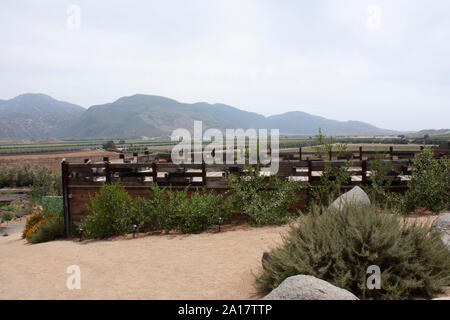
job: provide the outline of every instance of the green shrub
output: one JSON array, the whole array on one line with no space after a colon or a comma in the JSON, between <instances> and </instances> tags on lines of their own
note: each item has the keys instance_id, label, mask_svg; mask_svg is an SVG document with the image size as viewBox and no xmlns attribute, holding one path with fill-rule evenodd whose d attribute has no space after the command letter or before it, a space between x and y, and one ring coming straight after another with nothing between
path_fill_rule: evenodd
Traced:
<instances>
[{"instance_id":1,"label":"green shrub","mask_svg":"<svg viewBox=\"0 0 450 320\"><path fill-rule=\"evenodd\" d=\"M149 192L148 198L139 200L137 205L142 213L137 214L144 220L141 224L146 231L157 230L166 230L166 232L173 230L177 230L186 233L194 233L202 231L213 225L217 224L218 218L226 216L223 212L223 197L220 195L215 195L205 190L197 190L189 197L187 188L183 190L177 191L168 190L160 187L155 184Z\"/></svg>"},{"instance_id":2,"label":"green shrub","mask_svg":"<svg viewBox=\"0 0 450 320\"><path fill-rule=\"evenodd\" d=\"M371 174L367 176L368 180L368 185L362 186L368 195L372 203L376 202L380 203L389 204L391 196L387 189L389 188L392 183L392 180L386 179L387 174L392 171L394 171L391 163L384 160L384 156L379 156L369 162L369 169Z\"/></svg>"},{"instance_id":3,"label":"green shrub","mask_svg":"<svg viewBox=\"0 0 450 320\"><path fill-rule=\"evenodd\" d=\"M38 243L53 240L60 237L63 237L65 233L64 226L63 210L61 206L58 210L49 210L45 206L42 211L35 211L28 217L22 234L22 238L25 238L28 242L33 243Z\"/></svg>"},{"instance_id":4,"label":"green shrub","mask_svg":"<svg viewBox=\"0 0 450 320\"><path fill-rule=\"evenodd\" d=\"M36 231L31 234L27 239L28 242L33 243L39 243L53 240L57 238L63 237L65 233L64 226L64 220L59 217L50 219L40 223Z\"/></svg>"},{"instance_id":5,"label":"green shrub","mask_svg":"<svg viewBox=\"0 0 450 320\"><path fill-rule=\"evenodd\" d=\"M33 182L31 186L30 194L33 201L39 202L43 196L52 196L57 195L61 193L60 182L61 179L59 175L49 169L44 167L35 170L34 173Z\"/></svg>"},{"instance_id":6,"label":"green shrub","mask_svg":"<svg viewBox=\"0 0 450 320\"><path fill-rule=\"evenodd\" d=\"M147 215L147 220L150 227L149 231L156 230L168 230L173 229L173 223L171 217L171 212L173 212L178 204L181 200L181 196L184 198L185 194L180 195L176 198L176 194L168 191L164 188L159 187L155 182L148 194L148 198L145 199L145 204L148 209L150 214Z\"/></svg>"},{"instance_id":7,"label":"green shrub","mask_svg":"<svg viewBox=\"0 0 450 320\"><path fill-rule=\"evenodd\" d=\"M345 166L339 167L333 167L326 162L324 168L322 175L320 177L320 184L310 184L308 186L315 204L328 204L331 202L340 194L342 185L347 182L351 179L351 173L347 170L351 165L351 161L348 161Z\"/></svg>"},{"instance_id":8,"label":"green shrub","mask_svg":"<svg viewBox=\"0 0 450 320\"><path fill-rule=\"evenodd\" d=\"M35 210L37 211L32 212L30 216L27 218L24 229L22 234L22 238L28 238L31 234L31 233L35 232L37 228L37 224L41 223L44 218L42 211Z\"/></svg>"},{"instance_id":9,"label":"green shrub","mask_svg":"<svg viewBox=\"0 0 450 320\"><path fill-rule=\"evenodd\" d=\"M445 158L438 159L434 159L431 149L425 148L420 154L416 155L413 161L413 165L415 169L412 173L411 179L408 182L408 189L404 195L391 195L391 202L394 203L397 210L403 213L408 213L417 208L425 208L437 213L445 209L449 208L450 192L450 160Z\"/></svg>"},{"instance_id":10,"label":"green shrub","mask_svg":"<svg viewBox=\"0 0 450 320\"><path fill-rule=\"evenodd\" d=\"M121 184L117 183L115 184L104 184L99 192L93 198L92 196L87 206L91 213L82 222L81 227L86 231L86 235L91 238L105 238L116 235L125 233L129 230L123 218L126 217L131 198Z\"/></svg>"},{"instance_id":11,"label":"green shrub","mask_svg":"<svg viewBox=\"0 0 450 320\"><path fill-rule=\"evenodd\" d=\"M104 238L133 232L136 224L136 232L145 232L157 230L163 230L167 231L176 230L186 233L200 232L217 223L219 216L222 216L222 196L209 193L204 190L198 190L189 197L186 189L179 191L171 191L154 184L147 198L140 197L132 199L121 184L105 184L99 193L92 197L88 206L91 213L79 224L85 231L85 235L91 238Z\"/></svg>"},{"instance_id":12,"label":"green shrub","mask_svg":"<svg viewBox=\"0 0 450 320\"><path fill-rule=\"evenodd\" d=\"M33 181L33 173L29 165L25 165L23 166L0 166L0 188L6 188L19 187L30 186Z\"/></svg>"},{"instance_id":13,"label":"green shrub","mask_svg":"<svg viewBox=\"0 0 450 320\"><path fill-rule=\"evenodd\" d=\"M0 222L8 222L12 220L13 218L13 216L12 215L8 213L4 213L0 218L1 218Z\"/></svg>"},{"instance_id":14,"label":"green shrub","mask_svg":"<svg viewBox=\"0 0 450 320\"><path fill-rule=\"evenodd\" d=\"M36 199L46 195L55 195L60 193L61 188L60 175L50 169L44 168L33 168L26 164L25 165L7 166L0 166L0 188L6 188L25 187L32 186L31 194Z\"/></svg>"},{"instance_id":15,"label":"green shrub","mask_svg":"<svg viewBox=\"0 0 450 320\"><path fill-rule=\"evenodd\" d=\"M250 168L247 176L239 176L232 174L227 175L227 183L230 189L229 199L231 206L232 214L235 215L243 214L247 218L249 223L253 225L276 224L284 224L297 215L289 210L291 206L297 201L296 196L296 191L300 188L299 184L293 181L279 179L276 175L268 177L261 175L259 169Z\"/></svg>"},{"instance_id":16,"label":"green shrub","mask_svg":"<svg viewBox=\"0 0 450 320\"><path fill-rule=\"evenodd\" d=\"M185 198L186 200L181 202L181 205L174 209L174 219L176 222L176 229L184 233L194 233L206 230L209 227L218 223L218 219L222 214L221 206L222 200L222 196L209 193L204 190L202 191L198 191L192 194L190 198Z\"/></svg>"},{"instance_id":17,"label":"green shrub","mask_svg":"<svg viewBox=\"0 0 450 320\"><path fill-rule=\"evenodd\" d=\"M257 287L262 294L266 294L281 283L287 277L300 274L312 275L351 292L362 299L406 299L414 297L430 297L439 292L440 286L450 285L450 256L447 248L437 235L429 235L427 227L403 223L394 215L380 212L377 208L362 208L354 206L347 206L341 211L327 212L321 215L317 212L301 221L298 225L291 227L290 233L284 238L282 246L271 251L269 260L264 263L265 270L256 280ZM367 268L373 264L381 269L381 289L370 290L366 288Z\"/></svg>"}]
</instances>

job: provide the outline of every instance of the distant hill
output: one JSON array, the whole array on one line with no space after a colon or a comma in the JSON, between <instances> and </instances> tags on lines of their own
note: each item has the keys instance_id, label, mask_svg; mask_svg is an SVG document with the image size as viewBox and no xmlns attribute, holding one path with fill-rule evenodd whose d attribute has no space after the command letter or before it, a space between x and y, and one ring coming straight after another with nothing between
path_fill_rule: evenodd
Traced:
<instances>
[{"instance_id":1,"label":"distant hill","mask_svg":"<svg viewBox=\"0 0 450 320\"><path fill-rule=\"evenodd\" d=\"M324 133L330 135L374 135L395 134L395 131L378 128L370 124L358 121L345 121L345 122L327 119L323 117L313 115L303 112L296 111L268 117L265 122L267 127L272 128L280 128L280 133L289 134L316 134L320 127Z\"/></svg>"},{"instance_id":2,"label":"distant hill","mask_svg":"<svg viewBox=\"0 0 450 320\"><path fill-rule=\"evenodd\" d=\"M66 129L84 113L85 109L80 106L73 104L56 100L45 94L22 94L10 100L4 100L0 101L0 139L35 139L51 137L61 137L66 135Z\"/></svg>"},{"instance_id":3,"label":"distant hill","mask_svg":"<svg viewBox=\"0 0 450 320\"><path fill-rule=\"evenodd\" d=\"M411 135L418 136L422 136L427 135L431 136L436 135L449 135L450 133L450 129L437 129L439 130L433 129L425 129L420 131L412 133Z\"/></svg>"},{"instance_id":4,"label":"distant hill","mask_svg":"<svg viewBox=\"0 0 450 320\"><path fill-rule=\"evenodd\" d=\"M356 121L336 121L298 111L267 117L256 113L244 111L225 104L210 104L203 102L189 104L179 102L169 98L159 96L138 94L127 97L123 97L114 102L101 105L92 106L87 110L77 105L56 100L44 94L24 94L5 101L0 100L0 139L23 139L70 138L78 139L85 138L107 139L153 137L165 137L170 135L174 129L180 128L193 129L193 121L198 120L203 121L203 129L216 128L223 130L227 128L265 128L269 129L276 128L280 129L280 134L298 134L315 135L320 127L326 135L376 135L397 134L391 130L381 129L367 123Z\"/></svg>"},{"instance_id":5,"label":"distant hill","mask_svg":"<svg viewBox=\"0 0 450 320\"><path fill-rule=\"evenodd\" d=\"M279 128L281 134L316 134L319 127L323 129L324 133L331 135L352 135L363 134L370 135L391 134L396 132L389 130L381 129L366 123L357 121L349 121L343 122L312 115L302 112L290 112L279 115L267 117L259 114L245 111L223 104L210 104L202 102L193 104L181 103L175 100L159 96L139 94L127 97L123 97L112 103L90 107L73 126L70 130L73 137L122 138L158 137L170 135L175 128L185 128L192 130L194 120L203 120L203 128L217 128L222 130L226 128Z\"/></svg>"}]
</instances>

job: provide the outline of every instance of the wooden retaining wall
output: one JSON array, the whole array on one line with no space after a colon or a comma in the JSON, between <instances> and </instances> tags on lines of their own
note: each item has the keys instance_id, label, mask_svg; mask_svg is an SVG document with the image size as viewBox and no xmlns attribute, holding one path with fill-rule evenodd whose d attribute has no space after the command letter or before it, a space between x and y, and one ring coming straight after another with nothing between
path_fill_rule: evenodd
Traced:
<instances>
[{"instance_id":1,"label":"wooden retaining wall","mask_svg":"<svg viewBox=\"0 0 450 320\"><path fill-rule=\"evenodd\" d=\"M228 189L224 177L228 174L246 175L248 166L243 164L186 164L178 165L170 162L168 155L156 155L146 154L142 156L135 154L130 159L122 155L117 159L110 161L105 157L102 162L93 163L87 158L83 164L74 164L63 161L62 166L63 192L66 227L67 232L72 221L79 221L88 214L87 204L91 196L98 192L104 183L121 182L132 197L146 196L155 181L158 185L174 189L189 187L193 191L197 188L205 188L217 193L223 193ZM278 178L294 180L301 184L319 184L322 173L326 165L337 167L347 166L348 161L343 159L352 158L349 170L351 177L343 189L349 189L356 185L369 183L370 168L373 158L382 156L384 162L392 168L385 178L393 181L389 189L396 191L404 191L411 172L411 161L417 151L394 151L391 147L389 152L362 151L362 147L358 151L334 152L328 155L331 160L318 160L312 156L313 152L302 152L301 147L298 153L288 152L280 153L279 169L277 173ZM296 205L301 207L306 205L309 199L307 191L303 188L304 200ZM450 150L440 150L436 157L448 157Z\"/></svg>"}]
</instances>

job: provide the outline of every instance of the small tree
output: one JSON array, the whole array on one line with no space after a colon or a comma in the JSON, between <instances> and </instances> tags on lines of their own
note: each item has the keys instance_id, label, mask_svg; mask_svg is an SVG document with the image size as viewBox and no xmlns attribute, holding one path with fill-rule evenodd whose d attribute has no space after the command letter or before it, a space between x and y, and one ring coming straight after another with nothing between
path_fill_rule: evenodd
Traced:
<instances>
[{"instance_id":1,"label":"small tree","mask_svg":"<svg viewBox=\"0 0 450 320\"><path fill-rule=\"evenodd\" d=\"M438 212L449 207L450 191L450 160L445 158L439 159L435 159L431 148L425 148L420 154L416 155L413 161L415 169L412 173L411 180L408 181L408 189L404 196L401 196L398 202L400 211L407 213L412 211L417 208L422 207L437 213Z\"/></svg>"},{"instance_id":2,"label":"small tree","mask_svg":"<svg viewBox=\"0 0 450 320\"><path fill-rule=\"evenodd\" d=\"M103 144L103 149L110 151L112 151L116 150L116 146L114 142L115 141L110 140Z\"/></svg>"},{"instance_id":3,"label":"small tree","mask_svg":"<svg viewBox=\"0 0 450 320\"><path fill-rule=\"evenodd\" d=\"M2 215L1 220L3 222L5 222L6 221L8 225L8 222L12 220L12 215L8 213L6 213Z\"/></svg>"}]
</instances>

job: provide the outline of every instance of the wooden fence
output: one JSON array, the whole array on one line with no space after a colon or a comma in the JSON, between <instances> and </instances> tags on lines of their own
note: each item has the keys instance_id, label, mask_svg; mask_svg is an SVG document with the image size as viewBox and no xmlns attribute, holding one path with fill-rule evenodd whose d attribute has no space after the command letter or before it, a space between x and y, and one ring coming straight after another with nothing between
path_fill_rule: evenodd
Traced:
<instances>
[{"instance_id":1,"label":"wooden fence","mask_svg":"<svg viewBox=\"0 0 450 320\"><path fill-rule=\"evenodd\" d=\"M63 161L62 166L63 192L66 231L70 232L68 228L72 220L80 220L88 214L87 204L91 196L97 192L104 183L121 182L132 197L145 196L153 183L172 188L185 188L189 186L193 189L197 187L206 188L214 192L221 193L227 190L227 184L224 178L227 174L247 175L248 164L173 164L167 155L156 155L146 154L142 156L135 154L130 159L121 154L119 159L110 160L105 157L102 162L93 163L87 158L83 164L74 164ZM411 174L411 160L418 151L394 151L391 147L389 152L363 151L361 147L358 151L333 152L328 155L331 160L317 159L312 152L303 152L300 148L298 153L288 152L280 153L279 168L277 176L283 179L290 179L305 184L318 184L326 165L333 167L339 167L348 166L350 177L343 189L348 189L354 186L369 183L371 173L370 169L373 161L384 161L390 169L384 179L392 181L390 188L394 191L404 191ZM450 154L450 150L441 150L435 153L436 157L446 157ZM303 206L308 202L302 202L299 206ZM373 160L376 156L382 160Z\"/></svg>"}]
</instances>

